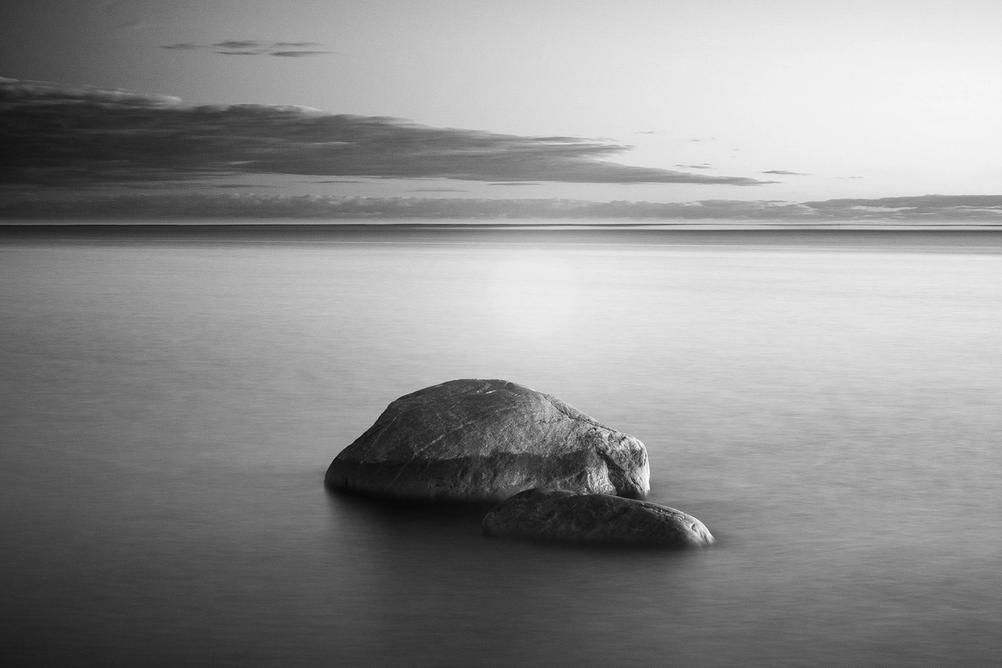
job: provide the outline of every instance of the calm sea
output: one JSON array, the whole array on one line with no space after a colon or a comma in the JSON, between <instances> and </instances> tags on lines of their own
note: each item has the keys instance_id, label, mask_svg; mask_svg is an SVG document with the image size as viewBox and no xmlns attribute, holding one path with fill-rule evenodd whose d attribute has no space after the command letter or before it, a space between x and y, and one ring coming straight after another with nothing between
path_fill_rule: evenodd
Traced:
<instances>
[{"instance_id":1,"label":"calm sea","mask_svg":"<svg viewBox=\"0 0 1002 668\"><path fill-rule=\"evenodd\" d=\"M952 233L702 234L565 231L544 234L411 232L261 236L235 229L223 234L80 234L0 238L0 577L3 665L609 665L991 665L1002 655L1002 245L996 237ZM397 396L446 379L502 377L547 392L647 443L652 464L652 500L683 509L704 521L719 540L713 548L684 552L569 548L484 538L475 511L380 505L327 494L321 482L328 463Z\"/></svg>"}]
</instances>

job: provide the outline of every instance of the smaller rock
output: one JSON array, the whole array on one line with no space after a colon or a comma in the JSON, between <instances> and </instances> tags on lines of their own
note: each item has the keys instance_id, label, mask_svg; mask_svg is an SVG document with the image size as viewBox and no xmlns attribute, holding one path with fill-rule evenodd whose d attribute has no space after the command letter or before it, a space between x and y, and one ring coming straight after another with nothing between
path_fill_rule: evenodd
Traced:
<instances>
[{"instance_id":1,"label":"smaller rock","mask_svg":"<svg viewBox=\"0 0 1002 668\"><path fill-rule=\"evenodd\" d=\"M676 509L649 502L602 494L579 494L562 490L532 489L514 495L496 507L485 516L482 523L484 534L490 536L505 536L580 543L684 547L713 544L714 539L704 524L694 517Z\"/></svg>"}]
</instances>

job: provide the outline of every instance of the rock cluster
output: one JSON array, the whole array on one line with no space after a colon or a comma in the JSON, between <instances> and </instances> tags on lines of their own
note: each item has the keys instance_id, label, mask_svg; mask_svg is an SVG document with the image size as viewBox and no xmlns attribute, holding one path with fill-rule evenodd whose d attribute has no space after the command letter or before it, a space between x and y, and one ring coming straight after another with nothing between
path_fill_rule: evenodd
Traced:
<instances>
[{"instance_id":1,"label":"rock cluster","mask_svg":"<svg viewBox=\"0 0 1002 668\"><path fill-rule=\"evenodd\" d=\"M558 399L508 381L464 379L450 381L411 393L391 402L373 425L332 460L324 481L329 489L391 498L436 501L501 503L483 519L484 534L585 543L687 546L712 544L714 538L699 520L673 508L639 500L649 492L649 466L646 448L638 439L601 424Z\"/></svg>"}]
</instances>

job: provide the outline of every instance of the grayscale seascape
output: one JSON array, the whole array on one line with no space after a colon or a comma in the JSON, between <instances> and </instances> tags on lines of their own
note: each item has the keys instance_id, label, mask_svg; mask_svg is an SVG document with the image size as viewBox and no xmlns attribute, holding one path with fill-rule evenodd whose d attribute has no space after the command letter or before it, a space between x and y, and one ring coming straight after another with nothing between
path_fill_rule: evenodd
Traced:
<instances>
[{"instance_id":1,"label":"grayscale seascape","mask_svg":"<svg viewBox=\"0 0 1002 668\"><path fill-rule=\"evenodd\" d=\"M514 231L480 235L444 231L332 234L327 238L257 235L235 228L206 235L94 234L13 234L0 238L0 423L0 523L5 652L27 665L578 665L729 665L840 664L989 665L1002 656L1002 453L1002 244L995 233L604 232L567 230L534 237ZM651 498L703 519L718 541L712 548L692 551L580 549L486 538L473 510L377 504L324 491L326 465L399 395L451 378L505 378L551 394L646 443L652 463Z\"/></svg>"},{"instance_id":2,"label":"grayscale seascape","mask_svg":"<svg viewBox=\"0 0 1002 668\"><path fill-rule=\"evenodd\" d=\"M0 668L595 667L1002 666L1002 96L1002 1L672 0L289 0L3 0L0 34Z\"/></svg>"}]
</instances>

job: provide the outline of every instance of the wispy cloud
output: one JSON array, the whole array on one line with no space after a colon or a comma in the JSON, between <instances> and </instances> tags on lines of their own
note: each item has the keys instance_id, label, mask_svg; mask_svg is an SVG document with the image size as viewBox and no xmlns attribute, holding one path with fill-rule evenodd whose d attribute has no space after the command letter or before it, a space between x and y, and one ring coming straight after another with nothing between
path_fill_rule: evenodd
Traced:
<instances>
[{"instance_id":1,"label":"wispy cloud","mask_svg":"<svg viewBox=\"0 0 1002 668\"><path fill-rule=\"evenodd\" d=\"M569 137L534 137L424 126L393 118L327 114L311 108L266 105L186 106L176 98L0 78L0 137L6 149L0 154L0 182L51 185L75 183L83 185L142 180L161 180L211 174L263 173L326 176L415 178L432 177L492 182L671 183L757 185L770 182L739 176L714 176L648 167L629 166L607 160L630 147L601 141Z\"/></svg>"},{"instance_id":2,"label":"wispy cloud","mask_svg":"<svg viewBox=\"0 0 1002 668\"><path fill-rule=\"evenodd\" d=\"M760 172L763 174L777 175L798 176L809 176L809 174L805 173L787 170L778 169L776 170L767 170Z\"/></svg>"},{"instance_id":3,"label":"wispy cloud","mask_svg":"<svg viewBox=\"0 0 1002 668\"><path fill-rule=\"evenodd\" d=\"M322 44L315 42L297 42L250 40L225 40L210 44L201 44L186 42L164 45L160 48L183 51L206 50L223 55L261 56L262 55L298 58L336 54L337 52L320 48Z\"/></svg>"},{"instance_id":4,"label":"wispy cloud","mask_svg":"<svg viewBox=\"0 0 1002 668\"><path fill-rule=\"evenodd\" d=\"M277 57L292 57L296 58L318 56L333 53L329 51L313 50L291 51L285 50L287 51L273 51L269 52L269 55Z\"/></svg>"},{"instance_id":5,"label":"wispy cloud","mask_svg":"<svg viewBox=\"0 0 1002 668\"><path fill-rule=\"evenodd\" d=\"M255 40L227 40L214 44L213 46L226 49L240 49L265 48L265 43Z\"/></svg>"}]
</instances>

